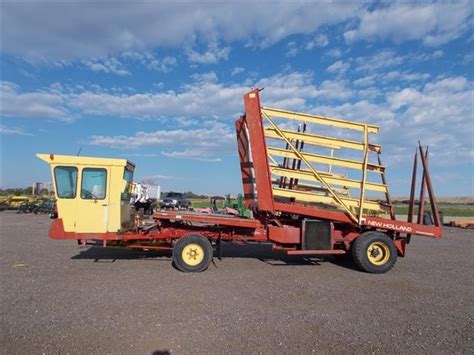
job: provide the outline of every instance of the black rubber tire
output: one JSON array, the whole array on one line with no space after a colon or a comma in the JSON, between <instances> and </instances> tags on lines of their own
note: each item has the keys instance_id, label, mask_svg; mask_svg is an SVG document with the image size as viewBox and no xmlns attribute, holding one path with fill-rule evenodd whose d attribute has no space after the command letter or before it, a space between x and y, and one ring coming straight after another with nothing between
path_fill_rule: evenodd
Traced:
<instances>
[{"instance_id":1,"label":"black rubber tire","mask_svg":"<svg viewBox=\"0 0 474 355\"><path fill-rule=\"evenodd\" d=\"M175 245L173 249L173 255L172 257L174 266L179 270L183 272L201 272L206 270L212 260L213 254L213 249L211 244L208 239L202 236L198 235L187 235L187 236L180 238ZM182 256L183 249L190 244L196 244L200 246L204 252L204 256L202 261L196 265L190 265L186 263Z\"/></svg>"},{"instance_id":2,"label":"black rubber tire","mask_svg":"<svg viewBox=\"0 0 474 355\"><path fill-rule=\"evenodd\" d=\"M352 255L355 265L361 270L370 273L379 274L387 272L395 265L397 258L397 250L391 238L383 233L375 231L370 231L362 234L352 243ZM383 264L377 265L371 262L367 254L370 246L374 243L382 243L386 246L389 253L388 258Z\"/></svg>"}]
</instances>

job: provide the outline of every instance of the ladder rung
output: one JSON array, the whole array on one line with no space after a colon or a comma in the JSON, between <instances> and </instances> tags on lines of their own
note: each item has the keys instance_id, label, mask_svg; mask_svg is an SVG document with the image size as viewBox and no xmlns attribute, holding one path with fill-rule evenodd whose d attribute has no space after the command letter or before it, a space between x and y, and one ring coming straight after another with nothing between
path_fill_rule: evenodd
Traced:
<instances>
[{"instance_id":1,"label":"ladder rung","mask_svg":"<svg viewBox=\"0 0 474 355\"><path fill-rule=\"evenodd\" d=\"M331 165L341 166L343 167L361 170L363 169L363 163L359 161L352 160L332 157L321 155L304 152L300 152L307 160L319 163ZM292 151L285 149L278 148L272 147L267 148L269 154L273 155L295 159L299 160L299 157ZM372 164L367 164L367 169L374 172L383 173L386 167L380 165Z\"/></svg>"},{"instance_id":2,"label":"ladder rung","mask_svg":"<svg viewBox=\"0 0 474 355\"><path fill-rule=\"evenodd\" d=\"M286 168L270 165L270 169L272 174L286 177L290 178L294 178L303 180L318 181L312 172L307 170L294 170ZM360 189L362 184L361 181L346 178L342 177L337 177L330 175L325 175L328 173L319 171L318 172L328 184L332 185L345 186ZM365 187L366 190L382 192L386 193L388 190L387 186L383 184L374 183L370 182L366 182Z\"/></svg>"},{"instance_id":3,"label":"ladder rung","mask_svg":"<svg viewBox=\"0 0 474 355\"><path fill-rule=\"evenodd\" d=\"M287 138L297 140L303 141L307 144L311 144L333 149L339 149L343 147L358 150L364 150L365 148L364 143L355 141L340 139L318 135L314 135L306 133L301 133L293 131L285 130L281 130ZM265 135L270 138L283 139L274 128L265 128ZM373 152L381 152L381 145L369 144L368 149Z\"/></svg>"},{"instance_id":4,"label":"ladder rung","mask_svg":"<svg viewBox=\"0 0 474 355\"><path fill-rule=\"evenodd\" d=\"M317 203L332 204L339 205L332 196L325 196L319 195L309 192L300 191L294 190L284 189L273 187L273 191L274 195L282 197L293 198L300 201ZM384 206L380 205L379 203L365 200L363 204L364 208L369 210L380 211L385 210ZM339 197L347 206L359 208L359 200L351 198Z\"/></svg>"},{"instance_id":5,"label":"ladder rung","mask_svg":"<svg viewBox=\"0 0 474 355\"><path fill-rule=\"evenodd\" d=\"M365 131L365 124L357 122L343 120L321 116L294 112L283 110L266 107L262 107L262 111L263 111L270 116L285 118L295 120L299 120L313 123L317 124L333 126L343 128L351 129L359 131ZM367 125L368 132L373 133L379 133L379 127L372 125Z\"/></svg>"}]
</instances>

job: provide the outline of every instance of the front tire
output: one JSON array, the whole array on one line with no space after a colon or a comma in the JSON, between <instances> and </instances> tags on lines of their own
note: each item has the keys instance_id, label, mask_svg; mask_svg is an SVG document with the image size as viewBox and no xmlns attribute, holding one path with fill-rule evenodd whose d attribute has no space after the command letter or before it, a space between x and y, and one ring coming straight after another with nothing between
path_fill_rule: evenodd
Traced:
<instances>
[{"instance_id":1,"label":"front tire","mask_svg":"<svg viewBox=\"0 0 474 355\"><path fill-rule=\"evenodd\" d=\"M201 272L207 269L212 259L213 253L213 249L211 244L208 239L198 235L189 235L179 239L173 249L173 262L176 268L184 272Z\"/></svg>"},{"instance_id":2,"label":"front tire","mask_svg":"<svg viewBox=\"0 0 474 355\"><path fill-rule=\"evenodd\" d=\"M352 248L352 254L355 264L361 270L370 273L380 274L388 271L395 265L397 257L397 251L392 239L385 234L380 232L373 231L364 233L357 238L353 243Z\"/></svg>"}]
</instances>

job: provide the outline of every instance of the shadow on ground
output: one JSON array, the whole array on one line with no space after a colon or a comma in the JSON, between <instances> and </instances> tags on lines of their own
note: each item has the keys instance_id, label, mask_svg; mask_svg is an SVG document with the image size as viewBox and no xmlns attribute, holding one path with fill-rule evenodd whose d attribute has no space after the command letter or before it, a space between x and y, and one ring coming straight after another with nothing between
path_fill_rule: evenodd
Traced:
<instances>
[{"instance_id":1,"label":"shadow on ground","mask_svg":"<svg viewBox=\"0 0 474 355\"><path fill-rule=\"evenodd\" d=\"M317 265L328 262L349 269L356 269L349 255L343 255L335 256L327 255L315 257L289 256L282 253L272 251L271 244L248 243L243 245L239 245L231 243L223 243L223 247L222 254L223 258L246 258L257 259L264 263L274 266L297 265ZM92 246L81 250L77 255L70 258L75 259L90 259L96 262L114 262L117 260L128 260L137 259L169 262L172 255L171 251L146 251L115 247L110 247ZM214 260L218 255L215 251ZM217 267L216 263L213 261L213 265Z\"/></svg>"}]
</instances>

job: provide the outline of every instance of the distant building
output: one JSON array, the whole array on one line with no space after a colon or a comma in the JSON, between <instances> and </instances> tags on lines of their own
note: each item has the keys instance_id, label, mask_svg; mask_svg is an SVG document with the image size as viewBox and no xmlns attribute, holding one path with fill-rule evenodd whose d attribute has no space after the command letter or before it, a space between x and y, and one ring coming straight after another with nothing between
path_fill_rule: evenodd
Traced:
<instances>
[{"instance_id":1,"label":"distant building","mask_svg":"<svg viewBox=\"0 0 474 355\"><path fill-rule=\"evenodd\" d=\"M46 191L48 195L52 195L54 193L53 186L52 182L34 182L32 185L32 194L33 196L37 196L45 193Z\"/></svg>"}]
</instances>

